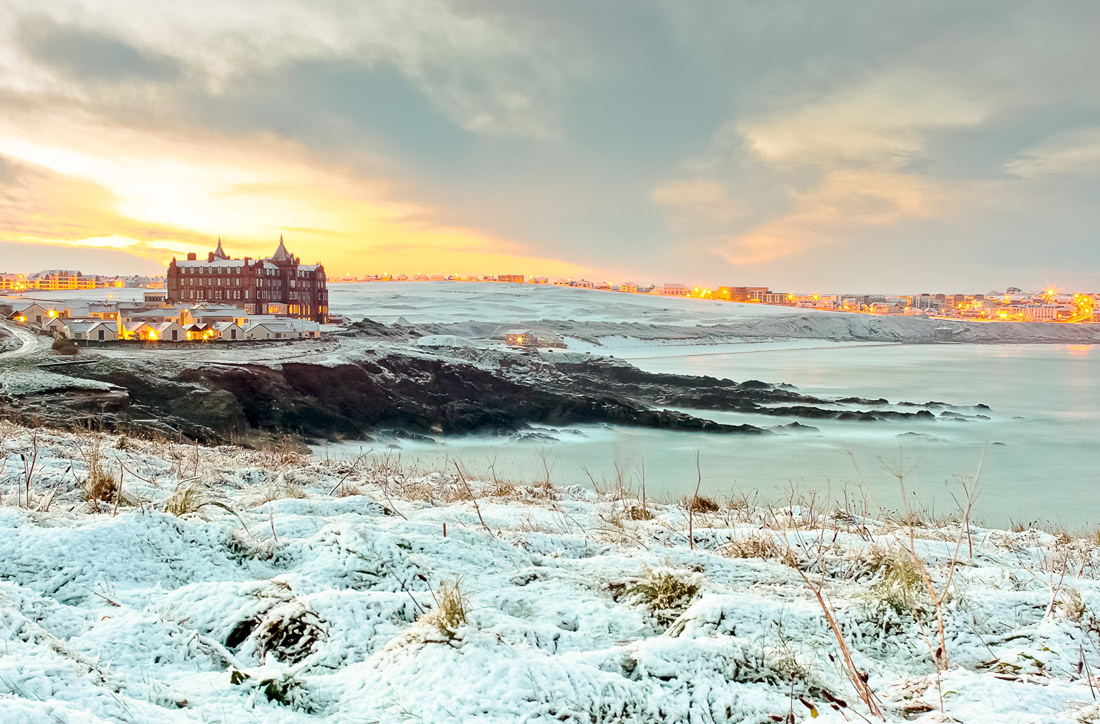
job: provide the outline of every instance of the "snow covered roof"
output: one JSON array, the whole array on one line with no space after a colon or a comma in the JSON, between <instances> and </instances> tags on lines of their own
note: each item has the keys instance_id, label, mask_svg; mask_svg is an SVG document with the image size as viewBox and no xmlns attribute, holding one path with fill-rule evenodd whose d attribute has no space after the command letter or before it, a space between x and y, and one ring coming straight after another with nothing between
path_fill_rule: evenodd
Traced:
<instances>
[{"instance_id":1,"label":"snow covered roof","mask_svg":"<svg viewBox=\"0 0 1100 724\"><path fill-rule=\"evenodd\" d=\"M227 315L238 316L248 316L248 312L244 309L239 307L227 305L213 305L207 306L201 305L195 307L190 310L193 316L197 317L208 316L223 316Z\"/></svg>"},{"instance_id":2,"label":"snow covered roof","mask_svg":"<svg viewBox=\"0 0 1100 724\"><path fill-rule=\"evenodd\" d=\"M273 332L299 332L320 331L320 324L315 321L290 318L275 318L273 319L262 319L258 320L254 319L248 324L247 329L251 330L261 326Z\"/></svg>"},{"instance_id":3,"label":"snow covered roof","mask_svg":"<svg viewBox=\"0 0 1100 724\"><path fill-rule=\"evenodd\" d=\"M138 311L125 315L133 319L141 320L146 319L161 319L167 317L173 317L177 315L180 309L167 308L165 309L158 309Z\"/></svg>"},{"instance_id":4,"label":"snow covered roof","mask_svg":"<svg viewBox=\"0 0 1100 724\"><path fill-rule=\"evenodd\" d=\"M12 304L13 311L18 312L23 312L31 308L36 306L45 310L51 309L50 305L47 303L36 301L31 301L23 303L17 302Z\"/></svg>"},{"instance_id":5,"label":"snow covered roof","mask_svg":"<svg viewBox=\"0 0 1100 724\"><path fill-rule=\"evenodd\" d=\"M202 260L184 260L175 262L177 267L188 268L210 267L219 268L237 268L245 266L245 261L241 259L220 259L216 258L212 261Z\"/></svg>"},{"instance_id":6,"label":"snow covered roof","mask_svg":"<svg viewBox=\"0 0 1100 724\"><path fill-rule=\"evenodd\" d=\"M104 326L110 328L114 327L103 320L70 320L65 324L71 333L83 333L94 329L99 326Z\"/></svg>"}]
</instances>

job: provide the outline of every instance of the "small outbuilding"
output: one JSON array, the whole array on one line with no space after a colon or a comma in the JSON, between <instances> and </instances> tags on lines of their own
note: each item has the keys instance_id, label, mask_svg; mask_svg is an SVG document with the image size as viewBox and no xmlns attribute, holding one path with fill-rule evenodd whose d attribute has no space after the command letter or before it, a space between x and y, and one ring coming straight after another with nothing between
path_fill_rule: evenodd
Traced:
<instances>
[{"instance_id":1,"label":"small outbuilding","mask_svg":"<svg viewBox=\"0 0 1100 724\"><path fill-rule=\"evenodd\" d=\"M526 329L514 329L508 330L505 334L505 341L509 346L526 347L535 347L539 345L539 341L537 336L532 330Z\"/></svg>"}]
</instances>

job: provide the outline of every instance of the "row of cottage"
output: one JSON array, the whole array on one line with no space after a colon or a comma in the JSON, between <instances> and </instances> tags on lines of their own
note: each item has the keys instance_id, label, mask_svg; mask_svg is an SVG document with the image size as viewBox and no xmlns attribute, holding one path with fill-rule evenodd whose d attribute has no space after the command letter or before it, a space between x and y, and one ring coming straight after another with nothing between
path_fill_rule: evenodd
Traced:
<instances>
[{"instance_id":1,"label":"row of cottage","mask_svg":"<svg viewBox=\"0 0 1100 724\"><path fill-rule=\"evenodd\" d=\"M315 321L284 317L251 315L239 307L208 305L184 306L163 306L125 310L113 305L98 305L80 310L54 308L47 303L33 302L13 309L10 318L14 322L74 340L110 342L122 340L136 340L152 342L281 340L291 339L318 338L321 334L320 325Z\"/></svg>"}]
</instances>

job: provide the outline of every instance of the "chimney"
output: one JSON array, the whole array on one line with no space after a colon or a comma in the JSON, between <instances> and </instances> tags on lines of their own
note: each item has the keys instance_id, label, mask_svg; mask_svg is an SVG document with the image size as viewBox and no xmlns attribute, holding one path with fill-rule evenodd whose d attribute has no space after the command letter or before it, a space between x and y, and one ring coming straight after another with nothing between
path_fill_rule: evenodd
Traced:
<instances>
[{"instance_id":1,"label":"chimney","mask_svg":"<svg viewBox=\"0 0 1100 724\"><path fill-rule=\"evenodd\" d=\"M197 258L195 253L188 253L187 258L188 261L195 261Z\"/></svg>"},{"instance_id":2,"label":"chimney","mask_svg":"<svg viewBox=\"0 0 1100 724\"><path fill-rule=\"evenodd\" d=\"M214 253L212 252L208 252L208 262L213 262L214 260Z\"/></svg>"}]
</instances>

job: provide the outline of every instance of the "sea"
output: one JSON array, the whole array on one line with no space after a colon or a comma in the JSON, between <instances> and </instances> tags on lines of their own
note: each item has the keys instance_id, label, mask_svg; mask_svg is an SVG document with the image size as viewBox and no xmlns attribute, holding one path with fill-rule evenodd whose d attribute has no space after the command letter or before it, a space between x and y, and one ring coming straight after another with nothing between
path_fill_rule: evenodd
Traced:
<instances>
[{"instance_id":1,"label":"sea","mask_svg":"<svg viewBox=\"0 0 1100 724\"><path fill-rule=\"evenodd\" d=\"M349 447L397 458L423 471L451 470L456 460L470 473L507 480L591 485L608 490L622 485L639 494L644 480L647 497L666 500L689 495L699 486L701 496L779 504L798 501L878 513L919 511L938 516L954 514L973 497L972 518L991 526L1039 524L1086 531L1100 522L1100 348L1086 345L857 345L804 342L795 346L742 344L682 355L663 348L650 357L636 350L629 362L647 371L699 375L792 385L802 392L831 399L853 396L917 403L938 402L963 408L985 405L990 409L964 410L970 417L920 421L852 422L799 420L817 430L753 436L652 430L617 426L539 427L516 437L459 437L427 442L355 443L317 454L348 454ZM773 427L796 421L779 417L690 410L694 414L723 422Z\"/></svg>"}]
</instances>

